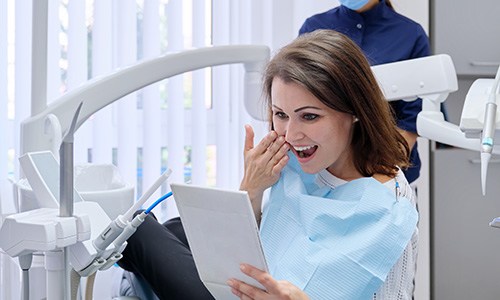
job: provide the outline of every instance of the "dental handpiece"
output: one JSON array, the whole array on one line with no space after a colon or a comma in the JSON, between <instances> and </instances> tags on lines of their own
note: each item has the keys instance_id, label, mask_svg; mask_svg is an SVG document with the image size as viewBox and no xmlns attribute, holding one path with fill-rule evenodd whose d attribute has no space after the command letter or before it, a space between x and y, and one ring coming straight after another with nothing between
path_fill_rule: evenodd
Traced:
<instances>
[{"instance_id":1,"label":"dental handpiece","mask_svg":"<svg viewBox=\"0 0 500 300\"><path fill-rule=\"evenodd\" d=\"M154 183L143 195L124 215L120 215L107 226L106 228L93 242L95 248L101 251L103 251L121 234L131 218L135 211L137 211L146 201L160 186L170 175L173 172L169 169L161 175Z\"/></svg>"},{"instance_id":2,"label":"dental handpiece","mask_svg":"<svg viewBox=\"0 0 500 300\"><path fill-rule=\"evenodd\" d=\"M496 118L496 114L497 106L494 102L490 102L486 104L484 124L482 135L481 150L482 153L491 153L493 149L493 140L495 132Z\"/></svg>"}]
</instances>

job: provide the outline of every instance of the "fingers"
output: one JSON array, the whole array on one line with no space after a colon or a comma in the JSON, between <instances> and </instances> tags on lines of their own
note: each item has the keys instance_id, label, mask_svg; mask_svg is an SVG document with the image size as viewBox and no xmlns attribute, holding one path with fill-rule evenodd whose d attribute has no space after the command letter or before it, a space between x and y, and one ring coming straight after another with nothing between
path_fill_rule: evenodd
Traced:
<instances>
[{"instance_id":1,"label":"fingers","mask_svg":"<svg viewBox=\"0 0 500 300\"><path fill-rule=\"evenodd\" d=\"M245 152L254 148L254 133L253 129L249 124L245 125L245 130L246 134L245 139L244 150Z\"/></svg>"},{"instance_id":2,"label":"fingers","mask_svg":"<svg viewBox=\"0 0 500 300\"><path fill-rule=\"evenodd\" d=\"M233 294L234 294L243 300L250 299L261 299L268 294L266 291L238 280L234 279L230 279L227 283L231 288ZM253 278L267 288L266 285L271 285L275 280L268 273L246 264L241 264L240 268L243 273Z\"/></svg>"},{"instance_id":3,"label":"fingers","mask_svg":"<svg viewBox=\"0 0 500 300\"><path fill-rule=\"evenodd\" d=\"M243 273L253 278L259 282L265 289L271 293L275 291L276 291L278 282L268 273L264 271L247 264L241 264L240 268ZM257 290L264 292L260 289ZM248 295L248 294L243 291L241 292L243 292Z\"/></svg>"},{"instance_id":4,"label":"fingers","mask_svg":"<svg viewBox=\"0 0 500 300\"><path fill-rule=\"evenodd\" d=\"M268 147L267 151L270 155L274 157L274 164L276 164L283 158L281 157L287 156L288 151L290 147L288 143L286 143L285 139L282 135L276 139L276 140L272 145Z\"/></svg>"},{"instance_id":5,"label":"fingers","mask_svg":"<svg viewBox=\"0 0 500 300\"><path fill-rule=\"evenodd\" d=\"M264 156L264 160L271 162L272 166L278 164L283 157L286 156L289 149L289 147L284 137L279 135L274 131L269 132L255 147L254 142L255 135L253 129L250 125L245 125L245 130L246 132L244 150L245 154L252 150L253 154L251 155L254 157L260 156Z\"/></svg>"},{"instance_id":6,"label":"fingers","mask_svg":"<svg viewBox=\"0 0 500 300\"><path fill-rule=\"evenodd\" d=\"M278 281L273 278L270 274L264 271L247 264L241 264L240 268L243 273L258 281L264 288L263 289L247 284L246 283L236 279L231 279L226 282L231 288L232 293L243 300L252 299L258 300L273 299L305 299L309 300L309 297L301 289L289 282L284 280Z\"/></svg>"},{"instance_id":7,"label":"fingers","mask_svg":"<svg viewBox=\"0 0 500 300\"><path fill-rule=\"evenodd\" d=\"M244 282L234 279L230 279L232 280L228 280L227 284L231 287L231 292L238 297L243 300L250 299L262 299L266 294L266 292L254 286L247 284Z\"/></svg>"},{"instance_id":8,"label":"fingers","mask_svg":"<svg viewBox=\"0 0 500 300\"><path fill-rule=\"evenodd\" d=\"M289 145L286 142L285 138L282 136L277 136L276 132L270 132L255 148L256 153L260 153L266 161L268 161L273 165L277 164L283 156L286 156L289 149Z\"/></svg>"},{"instance_id":9,"label":"fingers","mask_svg":"<svg viewBox=\"0 0 500 300\"><path fill-rule=\"evenodd\" d=\"M267 153L265 152L270 149L272 149L270 147L274 144L275 140L277 143L277 140L278 136L276 132L272 131L267 134L255 148L256 153L261 154Z\"/></svg>"},{"instance_id":10,"label":"fingers","mask_svg":"<svg viewBox=\"0 0 500 300\"><path fill-rule=\"evenodd\" d=\"M275 164L272 171L274 175L276 175L280 174L283 169L287 164L289 160L288 154L287 156L285 151L284 157L283 155L280 160ZM287 149L286 151L288 151Z\"/></svg>"},{"instance_id":11,"label":"fingers","mask_svg":"<svg viewBox=\"0 0 500 300\"><path fill-rule=\"evenodd\" d=\"M281 172L288 162L288 151L290 147L283 136L278 136L277 132L273 131L269 132L259 143L254 145L254 131L250 125L246 125L245 128L246 133L244 149L244 159L245 169L243 178L241 183L240 188L254 195L260 195L256 198L261 198L261 194L264 190L275 183L279 178Z\"/></svg>"},{"instance_id":12,"label":"fingers","mask_svg":"<svg viewBox=\"0 0 500 300\"><path fill-rule=\"evenodd\" d=\"M276 138L267 146L266 151L273 155L277 154L281 148L285 143L285 138L282 136L280 136ZM266 140L267 142L267 139L263 139Z\"/></svg>"}]
</instances>

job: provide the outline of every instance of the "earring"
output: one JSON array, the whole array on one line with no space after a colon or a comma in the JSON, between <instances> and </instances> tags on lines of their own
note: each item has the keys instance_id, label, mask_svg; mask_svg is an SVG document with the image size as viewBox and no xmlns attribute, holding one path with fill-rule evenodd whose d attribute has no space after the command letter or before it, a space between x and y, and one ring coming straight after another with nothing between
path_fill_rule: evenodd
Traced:
<instances>
[{"instance_id":1,"label":"earring","mask_svg":"<svg viewBox=\"0 0 500 300\"><path fill-rule=\"evenodd\" d=\"M353 123L355 123L359 121L359 119L355 116L353 116Z\"/></svg>"}]
</instances>

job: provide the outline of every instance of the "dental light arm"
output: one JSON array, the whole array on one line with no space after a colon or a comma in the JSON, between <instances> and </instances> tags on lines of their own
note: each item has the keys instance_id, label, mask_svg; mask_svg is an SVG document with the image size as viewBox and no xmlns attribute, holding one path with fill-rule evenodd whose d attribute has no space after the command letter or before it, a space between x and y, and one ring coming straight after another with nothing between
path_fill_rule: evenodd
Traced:
<instances>
[{"instance_id":1,"label":"dental light arm","mask_svg":"<svg viewBox=\"0 0 500 300\"><path fill-rule=\"evenodd\" d=\"M495 147L495 136L500 134L496 132L497 122L497 105L496 101L500 79L500 66L493 83L491 79L479 79L474 82L467 94L462 113L460 127L446 121L440 110L440 105L447 97L449 93L457 90L457 80L455 70L451 58L447 55L436 55L427 57L376 66L372 68L386 97L390 101L401 99L408 99L423 98L423 107L417 118L417 130L419 135L435 141L462 148L481 152L481 174L482 192L485 196L487 170L488 164L492 153L500 153L499 147Z\"/></svg>"},{"instance_id":2,"label":"dental light arm","mask_svg":"<svg viewBox=\"0 0 500 300\"><path fill-rule=\"evenodd\" d=\"M475 141L466 139L459 127L444 120L444 116L440 110L440 104L445 100L449 93L456 91L458 87L455 69L452 60L448 55L441 54L426 57L373 66L372 69L387 100L391 101L403 99L410 101L420 98L423 100L423 110L418 114L417 121L417 130L419 135L427 138L458 147L475 150L479 150L479 144Z\"/></svg>"},{"instance_id":3,"label":"dental light arm","mask_svg":"<svg viewBox=\"0 0 500 300\"><path fill-rule=\"evenodd\" d=\"M126 95L150 84L182 73L213 66L237 63L243 63L245 70L245 106L252 117L263 120L265 116L260 108L262 105L255 105L255 99L259 99L261 72L264 65L269 59L270 52L268 46L250 45L234 45L232 46L215 46L191 50L170 54L136 64L118 71L110 75L95 78L79 88L69 92L57 100L53 102L42 112L24 121L21 125L21 155L28 152L52 149L50 136L44 133L46 119L49 115L53 115L59 120L61 132L66 132L70 125L72 115L79 103L83 101L83 106L75 130L79 128L91 115L108 105Z\"/></svg>"}]
</instances>

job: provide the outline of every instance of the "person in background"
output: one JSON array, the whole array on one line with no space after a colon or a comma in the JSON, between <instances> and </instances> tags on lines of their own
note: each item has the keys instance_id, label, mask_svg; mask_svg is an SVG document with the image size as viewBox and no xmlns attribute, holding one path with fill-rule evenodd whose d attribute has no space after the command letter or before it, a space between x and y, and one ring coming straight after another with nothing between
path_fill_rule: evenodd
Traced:
<instances>
[{"instance_id":1,"label":"person in background","mask_svg":"<svg viewBox=\"0 0 500 300\"><path fill-rule=\"evenodd\" d=\"M250 125L245 126L244 163L245 168L240 188L248 193L260 231L263 250L269 267L269 274L241 261L241 271L261 283L266 289L261 289L230 277L227 282L233 293L241 299L378 299L411 299L415 272L418 215L412 190L400 168L408 166L409 148L404 138L398 131L388 103L386 102L366 59L359 47L343 34L330 30L318 30L299 37L283 48L272 58L265 69L263 83L271 130L260 142L254 145L254 132ZM119 265L146 280L161 299L212 299L199 278L180 220L176 218L163 225L149 216L129 240Z\"/></svg>"},{"instance_id":2,"label":"person in background","mask_svg":"<svg viewBox=\"0 0 500 300\"><path fill-rule=\"evenodd\" d=\"M362 50L371 65L375 65L422 57L430 55L429 39L421 25L395 11L390 0L339 0L341 5L325 12L314 15L306 19L299 31L299 35L319 29L332 29L340 32L351 38ZM411 150L410 157L410 165L407 169L403 170L408 181L412 183L419 177L421 164L416 143L417 135L416 122L417 114L422 110L422 99L411 102L402 100L390 102L396 117L396 121L401 133L405 138Z\"/></svg>"}]
</instances>

